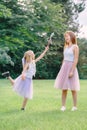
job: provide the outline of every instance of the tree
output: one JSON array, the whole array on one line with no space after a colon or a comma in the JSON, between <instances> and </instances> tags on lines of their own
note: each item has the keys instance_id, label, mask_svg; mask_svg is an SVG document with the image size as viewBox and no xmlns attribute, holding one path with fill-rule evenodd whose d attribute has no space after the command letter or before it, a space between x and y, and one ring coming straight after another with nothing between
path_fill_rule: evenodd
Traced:
<instances>
[{"instance_id":1,"label":"tree","mask_svg":"<svg viewBox=\"0 0 87 130\"><path fill-rule=\"evenodd\" d=\"M0 3L3 9L4 10L0 10L1 17L0 18L1 23L0 30L0 45L3 50L5 46L9 49L8 53L5 49L7 55L9 55L14 63L14 67L6 63L5 68L3 64L2 63L1 70L1 71L8 70L6 69L10 70L11 68L11 73L15 75L14 76L19 74L20 73L22 68L21 63L21 58L22 58L25 51L30 49L33 50L36 55L36 57L41 54L47 43L47 40L52 32L56 33L53 39L53 44L50 48L50 50L47 54L37 65L37 71L36 78L54 78L58 72L59 69L61 64L63 55L62 55L64 39L63 40L63 35L65 31L71 27L74 28L75 23L71 25L73 26L70 26L70 22L74 23L73 22L73 17L76 15L75 12L76 11L72 12L74 8L75 6L73 8L73 2L72 2L68 0L64 1L64 0L57 1L53 1L45 0L44 1L38 0L29 0L31 1L23 0L24 1L16 0L1 0ZM67 8L68 7L69 9L69 13ZM68 6L66 7L66 6L68 2ZM69 15L70 10L71 12ZM5 13L2 12L6 11L5 12ZM11 62L8 63L11 64Z\"/></svg>"},{"instance_id":2,"label":"tree","mask_svg":"<svg viewBox=\"0 0 87 130\"><path fill-rule=\"evenodd\" d=\"M79 61L78 67L81 80L82 79L87 79L87 39L83 38L84 39L78 39L79 47L80 48Z\"/></svg>"}]
</instances>

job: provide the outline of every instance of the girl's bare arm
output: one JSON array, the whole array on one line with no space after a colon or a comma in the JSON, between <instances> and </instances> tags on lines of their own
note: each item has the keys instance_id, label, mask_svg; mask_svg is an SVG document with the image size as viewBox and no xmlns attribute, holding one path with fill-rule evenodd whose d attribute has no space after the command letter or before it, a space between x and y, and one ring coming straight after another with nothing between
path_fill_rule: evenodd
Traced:
<instances>
[{"instance_id":1,"label":"girl's bare arm","mask_svg":"<svg viewBox=\"0 0 87 130\"><path fill-rule=\"evenodd\" d=\"M74 51L74 62L72 67L71 72L75 72L74 71L77 65L78 61L79 54L79 50L78 46L75 46Z\"/></svg>"},{"instance_id":2,"label":"girl's bare arm","mask_svg":"<svg viewBox=\"0 0 87 130\"><path fill-rule=\"evenodd\" d=\"M69 77L72 77L75 69L77 65L78 61L79 54L79 50L78 46L75 46L74 49L74 61L72 66L71 71L69 75Z\"/></svg>"},{"instance_id":3,"label":"girl's bare arm","mask_svg":"<svg viewBox=\"0 0 87 130\"><path fill-rule=\"evenodd\" d=\"M23 81L25 78L25 72L29 66L28 63L24 65L26 66L23 67L22 75L21 76Z\"/></svg>"},{"instance_id":4,"label":"girl's bare arm","mask_svg":"<svg viewBox=\"0 0 87 130\"><path fill-rule=\"evenodd\" d=\"M48 51L49 47L48 45L43 52L39 57L35 59L35 63L36 62L43 58L46 52Z\"/></svg>"}]
</instances>

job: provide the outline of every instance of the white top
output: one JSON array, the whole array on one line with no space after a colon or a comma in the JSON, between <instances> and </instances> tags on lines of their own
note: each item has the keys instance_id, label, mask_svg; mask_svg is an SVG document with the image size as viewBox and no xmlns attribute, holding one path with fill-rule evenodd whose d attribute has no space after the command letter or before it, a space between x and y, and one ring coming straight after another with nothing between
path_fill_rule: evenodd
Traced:
<instances>
[{"instance_id":1,"label":"white top","mask_svg":"<svg viewBox=\"0 0 87 130\"><path fill-rule=\"evenodd\" d=\"M77 45L73 45L70 47L66 47L64 50L64 59L65 61L69 61L73 62L74 60L74 51L73 53L74 46L78 46Z\"/></svg>"},{"instance_id":2,"label":"white top","mask_svg":"<svg viewBox=\"0 0 87 130\"><path fill-rule=\"evenodd\" d=\"M26 70L25 75L27 78L31 78L32 79L34 75L35 77L36 69L36 65L34 60L30 63L29 64L29 68ZM23 57L22 61L23 67L25 62Z\"/></svg>"}]
</instances>

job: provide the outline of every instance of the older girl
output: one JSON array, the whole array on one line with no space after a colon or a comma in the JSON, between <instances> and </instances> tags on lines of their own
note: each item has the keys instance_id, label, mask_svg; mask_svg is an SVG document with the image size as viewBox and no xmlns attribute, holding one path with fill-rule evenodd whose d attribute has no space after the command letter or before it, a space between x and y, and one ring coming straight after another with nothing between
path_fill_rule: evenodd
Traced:
<instances>
[{"instance_id":1,"label":"older girl","mask_svg":"<svg viewBox=\"0 0 87 130\"><path fill-rule=\"evenodd\" d=\"M62 89L62 104L61 111L65 111L66 109L66 105L65 107L66 103L67 91L70 90L71 90L73 99L73 106L71 110L73 111L77 110L77 91L81 90L80 89L79 79L78 72L76 67L78 62L79 52L79 48L77 44L77 40L75 35L74 32L70 31L66 31L68 32L65 32L64 36L65 40L64 53L63 52L64 56L64 57L62 65L60 70L56 78L55 83L55 87L61 89Z\"/></svg>"}]
</instances>

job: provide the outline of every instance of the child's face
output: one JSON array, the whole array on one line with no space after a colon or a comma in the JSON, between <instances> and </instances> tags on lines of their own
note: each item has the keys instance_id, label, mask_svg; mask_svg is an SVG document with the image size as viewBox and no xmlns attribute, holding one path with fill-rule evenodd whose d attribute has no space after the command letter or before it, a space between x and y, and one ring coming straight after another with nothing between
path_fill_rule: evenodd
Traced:
<instances>
[{"instance_id":1,"label":"child's face","mask_svg":"<svg viewBox=\"0 0 87 130\"><path fill-rule=\"evenodd\" d=\"M70 43L71 41L70 35L67 33L64 35L65 41L66 43Z\"/></svg>"}]
</instances>

